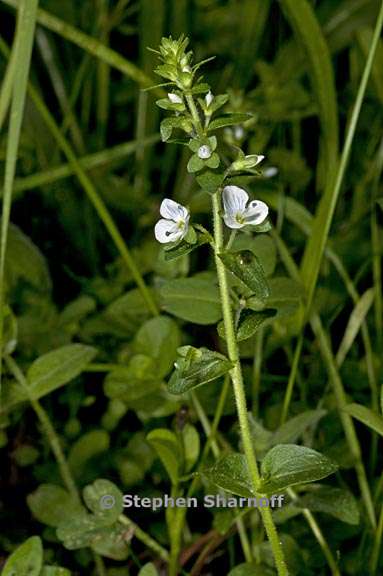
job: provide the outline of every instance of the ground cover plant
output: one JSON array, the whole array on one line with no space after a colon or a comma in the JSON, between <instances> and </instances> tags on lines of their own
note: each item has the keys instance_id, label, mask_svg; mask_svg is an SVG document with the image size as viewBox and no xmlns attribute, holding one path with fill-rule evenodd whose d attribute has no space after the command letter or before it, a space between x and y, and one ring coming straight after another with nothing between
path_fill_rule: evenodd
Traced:
<instances>
[{"instance_id":1,"label":"ground cover plant","mask_svg":"<svg viewBox=\"0 0 383 576\"><path fill-rule=\"evenodd\" d=\"M383 569L383 485L381 449L383 430L381 258L382 254L383 80L383 2L377 0L86 0L1 0L0 5L0 154L2 207L0 265L0 409L1 499L0 566L3 576L132 575L379 575Z\"/></svg>"}]
</instances>

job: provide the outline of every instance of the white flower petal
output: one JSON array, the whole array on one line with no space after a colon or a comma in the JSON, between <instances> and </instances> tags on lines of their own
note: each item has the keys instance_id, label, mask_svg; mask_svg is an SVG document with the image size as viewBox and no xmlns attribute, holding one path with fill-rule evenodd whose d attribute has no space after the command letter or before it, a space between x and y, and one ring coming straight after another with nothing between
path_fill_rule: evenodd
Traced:
<instances>
[{"instance_id":1,"label":"white flower petal","mask_svg":"<svg viewBox=\"0 0 383 576\"><path fill-rule=\"evenodd\" d=\"M256 166L264 160L265 156L263 155L253 155L257 157L256 162L254 165L254 167Z\"/></svg>"},{"instance_id":2,"label":"white flower petal","mask_svg":"<svg viewBox=\"0 0 383 576\"><path fill-rule=\"evenodd\" d=\"M247 224L256 225L260 224L267 218L269 210L268 206L264 202L257 200L255 200L250 202L246 210L245 209L244 217Z\"/></svg>"},{"instance_id":3,"label":"white flower petal","mask_svg":"<svg viewBox=\"0 0 383 576\"><path fill-rule=\"evenodd\" d=\"M240 222L231 215L225 213L223 217L226 226L232 229L239 229L245 226L246 224L247 223L242 223Z\"/></svg>"},{"instance_id":4,"label":"white flower petal","mask_svg":"<svg viewBox=\"0 0 383 576\"><path fill-rule=\"evenodd\" d=\"M185 228L187 231L187 226L183 228L179 228L176 223L165 219L161 219L156 223L154 231L156 240L161 243L165 243L174 242L184 237L185 233L184 232Z\"/></svg>"},{"instance_id":5,"label":"white flower petal","mask_svg":"<svg viewBox=\"0 0 383 576\"><path fill-rule=\"evenodd\" d=\"M222 196L223 200L224 210L227 215L235 216L238 212L242 213L245 211L247 202L249 198L247 192L243 189L237 186L232 185L224 187Z\"/></svg>"},{"instance_id":6,"label":"white flower petal","mask_svg":"<svg viewBox=\"0 0 383 576\"><path fill-rule=\"evenodd\" d=\"M208 107L209 107L212 102L214 98L212 92L210 91L206 94L205 98L205 102Z\"/></svg>"},{"instance_id":7,"label":"white flower petal","mask_svg":"<svg viewBox=\"0 0 383 576\"><path fill-rule=\"evenodd\" d=\"M180 204L170 199L166 198L162 202L160 208L160 213L162 217L176 222L188 220L189 216L189 211L184 207Z\"/></svg>"},{"instance_id":8,"label":"white flower petal","mask_svg":"<svg viewBox=\"0 0 383 576\"><path fill-rule=\"evenodd\" d=\"M208 159L211 157L212 153L211 148L207 145L203 145L199 147L198 152L198 157L201 159Z\"/></svg>"}]
</instances>

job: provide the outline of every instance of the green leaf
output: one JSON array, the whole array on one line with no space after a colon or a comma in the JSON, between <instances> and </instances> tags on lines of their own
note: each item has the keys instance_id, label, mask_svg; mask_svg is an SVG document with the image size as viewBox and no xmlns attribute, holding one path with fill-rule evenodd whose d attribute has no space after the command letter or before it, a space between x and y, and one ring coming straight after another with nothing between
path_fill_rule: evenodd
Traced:
<instances>
[{"instance_id":1,"label":"green leaf","mask_svg":"<svg viewBox=\"0 0 383 576\"><path fill-rule=\"evenodd\" d=\"M174 128L178 128L183 130L189 133L192 129L191 121L183 117L169 117L171 118L166 118L161 122L160 129L162 141L168 141L172 134Z\"/></svg>"},{"instance_id":2,"label":"green leaf","mask_svg":"<svg viewBox=\"0 0 383 576\"><path fill-rule=\"evenodd\" d=\"M116 485L108 480L102 479L97 479L93 484L87 485L83 491L83 497L87 506L102 523L106 525L113 524L118 518L123 511L123 495Z\"/></svg>"},{"instance_id":3,"label":"green leaf","mask_svg":"<svg viewBox=\"0 0 383 576\"><path fill-rule=\"evenodd\" d=\"M248 309L244 309L241 313L237 328L237 340L242 341L252 337L265 322L276 316L277 312L275 309L268 308L257 312Z\"/></svg>"},{"instance_id":4,"label":"green leaf","mask_svg":"<svg viewBox=\"0 0 383 576\"><path fill-rule=\"evenodd\" d=\"M303 412L287 421L276 430L273 433L270 439L270 447L279 444L286 444L296 442L309 427L314 427L319 421L322 418L327 414L327 410L316 409L318 410L310 410Z\"/></svg>"},{"instance_id":5,"label":"green leaf","mask_svg":"<svg viewBox=\"0 0 383 576\"><path fill-rule=\"evenodd\" d=\"M258 258L249 250L244 250L236 253L230 252L225 252L219 255L220 258L228 270L229 270L247 286L251 290L259 300L264 301L269 295L269 287L263 270Z\"/></svg>"},{"instance_id":6,"label":"green leaf","mask_svg":"<svg viewBox=\"0 0 383 576\"><path fill-rule=\"evenodd\" d=\"M110 444L110 438L108 433L104 430L93 430L86 433L77 440L72 446L69 452L68 459L68 463L73 473L77 478L81 478L85 467L91 459L107 451Z\"/></svg>"},{"instance_id":7,"label":"green leaf","mask_svg":"<svg viewBox=\"0 0 383 576\"><path fill-rule=\"evenodd\" d=\"M197 275L186 279L180 279L172 280L166 283L161 287L160 292L163 309L172 314L184 320L194 323L204 325L215 324L222 316L219 292L216 282L215 276L209 274L209 277Z\"/></svg>"},{"instance_id":8,"label":"green leaf","mask_svg":"<svg viewBox=\"0 0 383 576\"><path fill-rule=\"evenodd\" d=\"M222 184L224 180L224 173L215 173L210 170L206 170L197 176L196 175L196 179L201 188L205 191L213 195Z\"/></svg>"},{"instance_id":9,"label":"green leaf","mask_svg":"<svg viewBox=\"0 0 383 576\"><path fill-rule=\"evenodd\" d=\"M165 261L170 261L188 254L195 250L201 246L209 242L209 237L205 234L198 234L197 241L193 244L188 242L184 240L177 244L173 247L169 249L167 247L164 251L164 257Z\"/></svg>"},{"instance_id":10,"label":"green leaf","mask_svg":"<svg viewBox=\"0 0 383 576\"><path fill-rule=\"evenodd\" d=\"M203 159L199 158L197 154L193 154L190 158L187 165L187 171L190 173L194 173L199 171L203 169L205 165L205 161Z\"/></svg>"},{"instance_id":11,"label":"green leaf","mask_svg":"<svg viewBox=\"0 0 383 576\"><path fill-rule=\"evenodd\" d=\"M168 384L168 390L173 394L180 395L196 387L216 379L225 374L232 368L232 363L223 355L203 347L199 349L191 346L185 346L178 349L178 356L176 364L176 368Z\"/></svg>"},{"instance_id":12,"label":"green leaf","mask_svg":"<svg viewBox=\"0 0 383 576\"><path fill-rule=\"evenodd\" d=\"M293 485L317 481L333 473L338 469L338 465L328 458L316 451L306 447L292 444L281 444L272 448L266 455L262 462L261 469L261 483L259 491L265 493L271 493L281 491Z\"/></svg>"},{"instance_id":13,"label":"green leaf","mask_svg":"<svg viewBox=\"0 0 383 576\"><path fill-rule=\"evenodd\" d=\"M355 403L347 405L342 409L354 418L361 422L382 436L383 436L383 417L377 413L374 412L370 409L362 405Z\"/></svg>"},{"instance_id":14,"label":"green leaf","mask_svg":"<svg viewBox=\"0 0 383 576\"><path fill-rule=\"evenodd\" d=\"M105 312L105 317L108 323L111 323L117 327L121 331L123 335L131 335L135 333L137 326L150 317L151 315L149 308L141 293L138 289L133 289L117 299L108 306Z\"/></svg>"},{"instance_id":15,"label":"green leaf","mask_svg":"<svg viewBox=\"0 0 383 576\"><path fill-rule=\"evenodd\" d=\"M159 375L156 372L156 361L152 358L143 354L136 354L131 358L128 366L122 366L110 372L107 376L104 383L104 392L109 398L122 400L125 404L131 404L147 396L160 389L162 382Z\"/></svg>"},{"instance_id":16,"label":"green leaf","mask_svg":"<svg viewBox=\"0 0 383 576\"><path fill-rule=\"evenodd\" d=\"M140 328L136 335L133 345L135 352L143 354L155 360L155 371L158 378L161 378L169 372L173 365L177 353L177 349L180 345L181 337L179 329L175 321L167 317L159 316L148 321Z\"/></svg>"},{"instance_id":17,"label":"green leaf","mask_svg":"<svg viewBox=\"0 0 383 576\"><path fill-rule=\"evenodd\" d=\"M232 113L234 114L229 114L219 117L214 120L209 124L208 131L215 130L224 127L241 124L241 123L245 122L251 118L252 118L252 114L242 113Z\"/></svg>"},{"instance_id":18,"label":"green leaf","mask_svg":"<svg viewBox=\"0 0 383 576\"><path fill-rule=\"evenodd\" d=\"M81 344L71 344L52 351L40 357L32 363L27 373L27 377L31 392L35 398L39 398L49 393L77 377L93 359L98 352L95 348Z\"/></svg>"},{"instance_id":19,"label":"green leaf","mask_svg":"<svg viewBox=\"0 0 383 576\"><path fill-rule=\"evenodd\" d=\"M219 167L220 163L220 159L218 154L214 152L210 158L206 160L206 166L207 166L212 169L215 169Z\"/></svg>"},{"instance_id":20,"label":"green leaf","mask_svg":"<svg viewBox=\"0 0 383 576\"><path fill-rule=\"evenodd\" d=\"M80 517L76 517L71 521L60 526L57 530L57 535L67 549L75 550L90 546L97 553L114 560L125 560L129 554L129 550L126 541L126 527L120 524L109 525L100 527L100 519L93 515L87 515Z\"/></svg>"},{"instance_id":21,"label":"green leaf","mask_svg":"<svg viewBox=\"0 0 383 576\"><path fill-rule=\"evenodd\" d=\"M237 234L231 248L231 252L239 252L243 250L250 250L259 260L266 277L270 277L274 273L277 261L277 250L275 242L269 235L261 234L263 235L257 235Z\"/></svg>"},{"instance_id":22,"label":"green leaf","mask_svg":"<svg viewBox=\"0 0 383 576\"><path fill-rule=\"evenodd\" d=\"M376 288L368 288L360 298L354 307L351 313L336 355L336 361L338 368L342 365L352 345L360 330L373 303L375 296Z\"/></svg>"},{"instance_id":23,"label":"green leaf","mask_svg":"<svg viewBox=\"0 0 383 576\"><path fill-rule=\"evenodd\" d=\"M147 563L141 568L138 574L138 576L158 576L158 573L156 568L154 564L152 563Z\"/></svg>"},{"instance_id":24,"label":"green leaf","mask_svg":"<svg viewBox=\"0 0 383 576\"><path fill-rule=\"evenodd\" d=\"M249 498L255 496L245 456L239 453L231 453L220 458L211 468L203 470L203 475L207 477L212 483L227 491L240 496Z\"/></svg>"},{"instance_id":25,"label":"green leaf","mask_svg":"<svg viewBox=\"0 0 383 576\"><path fill-rule=\"evenodd\" d=\"M43 550L41 540L38 536L33 536L29 538L13 552L6 562L2 571L2 576L39 576L42 568L43 560Z\"/></svg>"},{"instance_id":26,"label":"green leaf","mask_svg":"<svg viewBox=\"0 0 383 576\"><path fill-rule=\"evenodd\" d=\"M26 235L16 226L9 224L7 252L6 255L6 275L7 283L14 289L19 281L21 280L29 284L39 291L48 294L51 290L51 280L47 264L44 257L40 251Z\"/></svg>"},{"instance_id":27,"label":"green leaf","mask_svg":"<svg viewBox=\"0 0 383 576\"><path fill-rule=\"evenodd\" d=\"M49 526L57 527L62 523L71 520L76 515L81 514L84 510L82 506L62 487L54 484L41 484L35 491L27 496L27 503L34 517L40 522Z\"/></svg>"},{"instance_id":28,"label":"green leaf","mask_svg":"<svg viewBox=\"0 0 383 576\"><path fill-rule=\"evenodd\" d=\"M186 423L182 430L182 441L184 457L184 471L189 472L193 468L197 461L199 456L200 450L200 438L197 429L192 424Z\"/></svg>"},{"instance_id":29,"label":"green leaf","mask_svg":"<svg viewBox=\"0 0 383 576\"><path fill-rule=\"evenodd\" d=\"M167 429L154 429L147 436L147 440L155 450L160 458L173 484L177 484L180 474L181 455L178 441L176 435L171 431Z\"/></svg>"},{"instance_id":30,"label":"green leaf","mask_svg":"<svg viewBox=\"0 0 383 576\"><path fill-rule=\"evenodd\" d=\"M360 520L360 515L357 502L353 495L348 490L327 486L313 485L307 493L301 496L294 502L294 506L298 506L301 508L306 508L314 512L320 512L328 514L346 523L353 525L359 524Z\"/></svg>"}]
</instances>

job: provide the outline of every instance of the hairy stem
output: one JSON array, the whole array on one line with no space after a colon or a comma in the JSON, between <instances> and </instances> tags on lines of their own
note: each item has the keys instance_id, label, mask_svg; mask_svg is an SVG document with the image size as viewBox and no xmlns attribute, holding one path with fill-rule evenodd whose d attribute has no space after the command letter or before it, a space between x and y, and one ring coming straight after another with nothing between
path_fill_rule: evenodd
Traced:
<instances>
[{"instance_id":1,"label":"hairy stem","mask_svg":"<svg viewBox=\"0 0 383 576\"><path fill-rule=\"evenodd\" d=\"M225 267L219 256L223 249L223 228L221 216L220 188L213 196L214 235L215 241L214 253L220 292L228 354L229 358L234 365L230 373L234 391L243 447L254 489L257 493L260 482L260 476L256 459L253 449L248 417L246 400L238 347L236 339L228 284ZM280 576L288 576L288 571L279 537L270 510L265 508L260 510L262 518L273 553L277 570Z\"/></svg>"}]
</instances>

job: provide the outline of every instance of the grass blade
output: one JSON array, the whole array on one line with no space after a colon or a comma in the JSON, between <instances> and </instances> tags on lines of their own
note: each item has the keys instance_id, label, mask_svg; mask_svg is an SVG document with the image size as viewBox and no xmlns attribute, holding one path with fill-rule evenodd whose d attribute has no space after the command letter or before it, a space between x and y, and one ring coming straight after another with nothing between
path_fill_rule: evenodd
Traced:
<instances>
[{"instance_id":1,"label":"grass blade","mask_svg":"<svg viewBox=\"0 0 383 576\"><path fill-rule=\"evenodd\" d=\"M320 168L325 168L326 177L325 186L333 184L337 162L338 150L338 123L337 104L334 78L330 54L324 35L311 6L307 0L280 0L281 6L298 39L303 45L311 65L309 70L314 88L319 110L322 133L322 147L321 160L319 164Z\"/></svg>"},{"instance_id":2,"label":"grass blade","mask_svg":"<svg viewBox=\"0 0 383 576\"><path fill-rule=\"evenodd\" d=\"M63 37L103 62L118 70L139 84L146 87L153 85L153 80L136 66L118 53L106 46L96 39L86 34L43 9L39 9L37 15L37 22L41 25ZM16 0L0 0L5 4L14 8L18 8L20 1Z\"/></svg>"},{"instance_id":3,"label":"grass blade","mask_svg":"<svg viewBox=\"0 0 383 576\"><path fill-rule=\"evenodd\" d=\"M306 289L307 301L307 313L311 305L318 277L323 254L328 237L337 202L341 189L353 142L360 113L372 67L382 28L383 22L383 2L382 2L367 60L359 87L350 122L347 132L336 178L334 185L327 186L315 218L312 233L305 251L301 268L301 274L302 280Z\"/></svg>"},{"instance_id":4,"label":"grass blade","mask_svg":"<svg viewBox=\"0 0 383 576\"><path fill-rule=\"evenodd\" d=\"M4 285L5 258L6 252L8 228L11 208L13 184L15 175L21 128L23 118L29 72L35 28L38 0L24 0L20 5L19 18L19 24L17 28L17 37L15 41L15 66L11 108L10 122L8 134L5 167L3 205L1 228L0 269L0 351L3 347L3 323ZM1 386L2 363L2 354L0 354L0 384Z\"/></svg>"}]
</instances>

